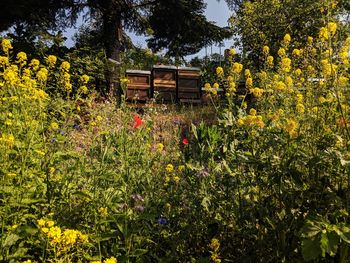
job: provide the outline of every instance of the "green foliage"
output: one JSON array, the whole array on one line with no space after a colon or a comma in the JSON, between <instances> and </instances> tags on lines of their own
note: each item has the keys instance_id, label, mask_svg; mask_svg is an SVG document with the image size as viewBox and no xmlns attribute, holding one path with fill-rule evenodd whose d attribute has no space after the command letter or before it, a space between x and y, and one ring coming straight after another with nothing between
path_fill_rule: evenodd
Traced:
<instances>
[{"instance_id":1,"label":"green foliage","mask_svg":"<svg viewBox=\"0 0 350 263\"><path fill-rule=\"evenodd\" d=\"M284 1L268 0L266 1L243 1L235 7L234 12L230 20L232 28L236 35L235 46L243 48L243 54L247 59L244 63L251 62L253 66L262 67L262 45L268 45L271 49L271 54L276 55L281 43L283 36L288 33L293 35L293 43L297 46L305 44L307 40L306 36L316 37L322 24L339 19L341 13L344 19L350 10L347 1L304 1L292 0Z\"/></svg>"}]
</instances>

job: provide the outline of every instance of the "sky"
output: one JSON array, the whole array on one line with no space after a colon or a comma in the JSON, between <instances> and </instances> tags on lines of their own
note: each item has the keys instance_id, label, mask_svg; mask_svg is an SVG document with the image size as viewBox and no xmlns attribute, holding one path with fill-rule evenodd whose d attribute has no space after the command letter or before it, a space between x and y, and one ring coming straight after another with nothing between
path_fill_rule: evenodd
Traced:
<instances>
[{"instance_id":1,"label":"sky","mask_svg":"<svg viewBox=\"0 0 350 263\"><path fill-rule=\"evenodd\" d=\"M204 0L207 4L206 11L205 9L205 14L208 20L213 22L217 25L223 27L228 26L227 20L229 19L231 12L228 8L226 2L223 0L218 1L216 0ZM142 47L146 47L145 36L138 36L132 33L128 33L135 45L141 45ZM65 34L67 38L65 44L70 48L73 44L72 36L73 36L76 29L72 28L67 30ZM210 53L219 53L221 49L217 46L207 47L207 54L210 55ZM223 54L225 48L229 48L232 44L232 40L224 40L224 47L222 47L221 52ZM189 59L196 56L203 57L206 53L204 48L198 53L192 55L188 57ZM78 24L82 24L82 19L80 19Z\"/></svg>"}]
</instances>

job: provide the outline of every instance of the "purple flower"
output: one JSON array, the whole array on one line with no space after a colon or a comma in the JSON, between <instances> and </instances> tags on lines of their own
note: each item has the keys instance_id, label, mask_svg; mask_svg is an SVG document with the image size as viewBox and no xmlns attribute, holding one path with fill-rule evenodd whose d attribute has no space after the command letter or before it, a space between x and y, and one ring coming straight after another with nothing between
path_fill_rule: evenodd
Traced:
<instances>
[{"instance_id":1,"label":"purple flower","mask_svg":"<svg viewBox=\"0 0 350 263\"><path fill-rule=\"evenodd\" d=\"M56 138L52 138L51 141L51 143L56 143L57 141L57 139Z\"/></svg>"},{"instance_id":2,"label":"purple flower","mask_svg":"<svg viewBox=\"0 0 350 263\"><path fill-rule=\"evenodd\" d=\"M61 130L60 133L63 137L66 133L65 131Z\"/></svg>"},{"instance_id":3,"label":"purple flower","mask_svg":"<svg viewBox=\"0 0 350 263\"><path fill-rule=\"evenodd\" d=\"M162 225L166 225L168 222L166 218L162 217L161 217L157 220L158 224Z\"/></svg>"},{"instance_id":4,"label":"purple flower","mask_svg":"<svg viewBox=\"0 0 350 263\"><path fill-rule=\"evenodd\" d=\"M135 211L142 213L144 210L145 209L144 206L138 205L139 206L135 206Z\"/></svg>"},{"instance_id":5,"label":"purple flower","mask_svg":"<svg viewBox=\"0 0 350 263\"><path fill-rule=\"evenodd\" d=\"M207 169L205 168L203 169L202 169L197 173L197 177L200 178L205 178L209 176L209 173Z\"/></svg>"},{"instance_id":6,"label":"purple flower","mask_svg":"<svg viewBox=\"0 0 350 263\"><path fill-rule=\"evenodd\" d=\"M73 128L77 130L80 130L81 126L79 124L75 124L74 126L73 124Z\"/></svg>"},{"instance_id":7,"label":"purple flower","mask_svg":"<svg viewBox=\"0 0 350 263\"><path fill-rule=\"evenodd\" d=\"M144 201L143 197L139 194L135 194L131 196L132 201L136 202L134 203L139 202L144 202Z\"/></svg>"}]
</instances>

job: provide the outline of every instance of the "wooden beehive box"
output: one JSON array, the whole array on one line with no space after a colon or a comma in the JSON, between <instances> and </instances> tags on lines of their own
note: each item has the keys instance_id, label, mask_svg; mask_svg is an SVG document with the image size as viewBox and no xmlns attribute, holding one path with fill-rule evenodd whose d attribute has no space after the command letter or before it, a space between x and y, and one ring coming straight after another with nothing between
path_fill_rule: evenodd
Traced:
<instances>
[{"instance_id":1,"label":"wooden beehive box","mask_svg":"<svg viewBox=\"0 0 350 263\"><path fill-rule=\"evenodd\" d=\"M178 70L178 76L177 80L178 82L177 98L181 101L185 101L198 100L201 98L200 77L200 69L198 68L186 67L179 67Z\"/></svg>"},{"instance_id":2,"label":"wooden beehive box","mask_svg":"<svg viewBox=\"0 0 350 263\"><path fill-rule=\"evenodd\" d=\"M126 95L127 99L130 100L146 101L151 98L151 72L149 71L135 70L126 70L126 77L128 80Z\"/></svg>"},{"instance_id":3,"label":"wooden beehive box","mask_svg":"<svg viewBox=\"0 0 350 263\"><path fill-rule=\"evenodd\" d=\"M153 66L152 72L153 80L153 96L157 101L168 102L172 102L176 101L176 83L177 69L175 66L171 66L155 65L157 66Z\"/></svg>"}]
</instances>

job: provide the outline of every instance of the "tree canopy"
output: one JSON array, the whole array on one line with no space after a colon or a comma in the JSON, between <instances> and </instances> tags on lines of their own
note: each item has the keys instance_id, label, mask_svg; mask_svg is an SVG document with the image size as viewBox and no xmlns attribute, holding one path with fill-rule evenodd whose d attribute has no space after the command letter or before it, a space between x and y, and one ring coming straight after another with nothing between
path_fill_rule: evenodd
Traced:
<instances>
[{"instance_id":1,"label":"tree canopy","mask_svg":"<svg viewBox=\"0 0 350 263\"><path fill-rule=\"evenodd\" d=\"M335 21L342 20L345 22L348 17L350 9L350 2L346 0L333 1L313 0L265 0L261 1L237 0L227 0L230 2L234 12L230 20L234 32L236 36L236 46L240 46L247 57L257 65L262 53L262 45L269 45L272 54L276 54L284 35L288 33L292 35L294 44L304 44L307 40L306 36L315 36L318 32L319 28L326 24L326 20ZM340 23L345 27L348 23Z\"/></svg>"}]
</instances>

